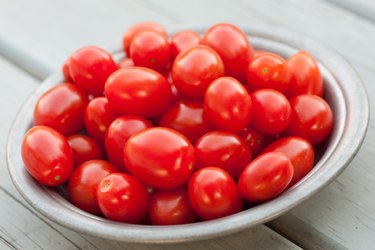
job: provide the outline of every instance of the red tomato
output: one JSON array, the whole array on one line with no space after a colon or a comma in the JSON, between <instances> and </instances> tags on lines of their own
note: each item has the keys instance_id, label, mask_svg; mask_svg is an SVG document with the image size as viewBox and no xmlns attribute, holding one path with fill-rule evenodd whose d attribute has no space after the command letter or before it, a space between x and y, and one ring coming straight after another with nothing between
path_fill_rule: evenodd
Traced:
<instances>
[{"instance_id":1,"label":"red tomato","mask_svg":"<svg viewBox=\"0 0 375 250\"><path fill-rule=\"evenodd\" d=\"M267 141L264 135L258 131L251 127L247 127L240 135L245 141L249 145L252 155L252 157L255 157L266 147Z\"/></svg>"},{"instance_id":2,"label":"red tomato","mask_svg":"<svg viewBox=\"0 0 375 250\"><path fill-rule=\"evenodd\" d=\"M171 72L174 85L183 96L194 99L203 99L206 90L209 84L215 79L224 75L224 65L219 55L212 49L203 45L196 45L185 50L178 55L173 63Z\"/></svg>"},{"instance_id":3,"label":"red tomato","mask_svg":"<svg viewBox=\"0 0 375 250\"><path fill-rule=\"evenodd\" d=\"M293 167L291 161L283 154L279 152L270 152L259 156L246 167L241 174L238 183L238 189L242 198L252 202L260 202L268 200L277 196L284 191L290 182L293 176Z\"/></svg>"},{"instance_id":4,"label":"red tomato","mask_svg":"<svg viewBox=\"0 0 375 250\"><path fill-rule=\"evenodd\" d=\"M86 91L90 93L98 96L103 94L104 88L105 83L109 75L118 69L118 67L112 58L110 54L103 50L99 48L92 46L87 46L80 49L73 54L70 58L69 67L70 65L70 74L75 83L80 87Z\"/></svg>"},{"instance_id":5,"label":"red tomato","mask_svg":"<svg viewBox=\"0 0 375 250\"><path fill-rule=\"evenodd\" d=\"M285 96L279 92L275 90L269 89L262 89L256 91L251 94L253 109L251 124L254 128L263 133L268 134L276 134L286 130L290 122L291 118L291 108L289 103Z\"/></svg>"},{"instance_id":6,"label":"red tomato","mask_svg":"<svg viewBox=\"0 0 375 250\"><path fill-rule=\"evenodd\" d=\"M319 96L311 95L300 95L293 98L290 102L292 113L290 125L287 131L288 134L291 135L303 137L313 144L321 143L329 134L332 129L333 125L333 115L330 107L326 101Z\"/></svg>"},{"instance_id":7,"label":"red tomato","mask_svg":"<svg viewBox=\"0 0 375 250\"><path fill-rule=\"evenodd\" d=\"M109 174L117 172L117 169L107 162L102 160L91 160L84 163L75 169L72 174L69 180L68 187L68 194L70 199L73 204L81 209L93 214L98 215L101 213L97 199L96 194L98 186L101 180Z\"/></svg>"},{"instance_id":8,"label":"red tomato","mask_svg":"<svg viewBox=\"0 0 375 250\"><path fill-rule=\"evenodd\" d=\"M110 126L108 127L105 138L105 146L108 157L110 162L117 167L122 170L128 171L124 163L123 152L125 144L129 137L138 132L148 128L152 127L152 124L144 118L136 116L121 116L112 122Z\"/></svg>"},{"instance_id":9,"label":"red tomato","mask_svg":"<svg viewBox=\"0 0 375 250\"><path fill-rule=\"evenodd\" d=\"M202 44L204 44L214 49L220 56L223 61L225 68L225 75L230 76L235 78L242 83L246 81L246 70L249 63L252 58L253 54L253 49L248 40L245 33L235 26L230 24L221 23L213 26L207 31L202 40Z\"/></svg>"},{"instance_id":10,"label":"red tomato","mask_svg":"<svg viewBox=\"0 0 375 250\"><path fill-rule=\"evenodd\" d=\"M171 56L170 44L167 37L154 31L146 30L142 30L137 33L133 38L130 47L130 57L133 61L136 66L140 66L149 68L160 72L166 69L166 68L170 62Z\"/></svg>"},{"instance_id":11,"label":"red tomato","mask_svg":"<svg viewBox=\"0 0 375 250\"><path fill-rule=\"evenodd\" d=\"M130 58L126 58L122 59L118 65L119 68L125 68L134 66L134 61Z\"/></svg>"},{"instance_id":12,"label":"red tomato","mask_svg":"<svg viewBox=\"0 0 375 250\"><path fill-rule=\"evenodd\" d=\"M172 58L174 59L180 52L193 46L199 44L201 39L199 34L196 32L189 30L184 30L178 32L172 36L171 41L171 48Z\"/></svg>"},{"instance_id":13,"label":"red tomato","mask_svg":"<svg viewBox=\"0 0 375 250\"><path fill-rule=\"evenodd\" d=\"M235 79L230 77L220 77L212 82L205 93L204 102L204 107L208 117L209 117L211 122L218 128L232 132L240 132L246 128L250 124L252 109L252 103L251 98L244 86Z\"/></svg>"},{"instance_id":14,"label":"red tomato","mask_svg":"<svg viewBox=\"0 0 375 250\"><path fill-rule=\"evenodd\" d=\"M196 214L204 220L209 220L222 217L242 211L242 201L239 195L235 182L229 174L221 168L213 167L207 167L196 171L191 178L188 185L188 191L190 203Z\"/></svg>"},{"instance_id":15,"label":"red tomato","mask_svg":"<svg viewBox=\"0 0 375 250\"><path fill-rule=\"evenodd\" d=\"M164 127L168 127L174 129L182 134L188 138L193 144L203 135L209 131L211 131L213 128L207 117L203 107L203 103L199 102L185 100L175 104L166 111L159 122L159 126Z\"/></svg>"},{"instance_id":16,"label":"red tomato","mask_svg":"<svg viewBox=\"0 0 375 250\"><path fill-rule=\"evenodd\" d=\"M124 157L125 163L131 173L145 184L157 189L171 189L182 185L187 182L194 170L194 149L190 142L182 135L173 129L157 127L159 128L150 128L142 131L130 137L125 145L124 152Z\"/></svg>"},{"instance_id":17,"label":"red tomato","mask_svg":"<svg viewBox=\"0 0 375 250\"><path fill-rule=\"evenodd\" d=\"M319 67L316 61L308 52L304 51L300 51L288 59L288 64L292 74L290 85L287 93L287 97L291 98L298 95L305 94L317 95L321 97L323 96L324 87L323 84L323 80L320 72Z\"/></svg>"},{"instance_id":18,"label":"red tomato","mask_svg":"<svg viewBox=\"0 0 375 250\"><path fill-rule=\"evenodd\" d=\"M85 93L75 85L67 83L60 84L50 89L40 97L34 109L34 125L43 125L51 127L64 135L69 135L80 131L83 127L83 115L88 103L88 99Z\"/></svg>"},{"instance_id":19,"label":"red tomato","mask_svg":"<svg viewBox=\"0 0 375 250\"><path fill-rule=\"evenodd\" d=\"M239 136L235 134L229 132L221 131L214 131L206 134L199 139L195 145L195 149L196 161L197 168L201 168L209 166L214 166L219 167L227 171L233 178L237 179L242 171L251 160L251 152L249 147L245 141Z\"/></svg>"},{"instance_id":20,"label":"red tomato","mask_svg":"<svg viewBox=\"0 0 375 250\"><path fill-rule=\"evenodd\" d=\"M288 88L291 77L291 73L288 65L286 61L281 57L275 54L271 53L263 53L255 58L249 65L247 69L247 81L251 91L267 88L274 89L284 93Z\"/></svg>"},{"instance_id":21,"label":"red tomato","mask_svg":"<svg viewBox=\"0 0 375 250\"><path fill-rule=\"evenodd\" d=\"M184 188L177 188L179 189L168 190L164 190L156 192L153 196L150 202L149 209L149 214L152 224L157 225L171 225L192 223L196 221L197 217L190 205L187 190Z\"/></svg>"},{"instance_id":22,"label":"red tomato","mask_svg":"<svg viewBox=\"0 0 375 250\"><path fill-rule=\"evenodd\" d=\"M71 83L75 83L74 82L70 74L70 65L69 67L70 56L65 62L62 69L63 74L65 82Z\"/></svg>"},{"instance_id":23,"label":"red tomato","mask_svg":"<svg viewBox=\"0 0 375 250\"><path fill-rule=\"evenodd\" d=\"M87 161L97 159L102 159L103 155L102 151L100 147L94 140L87 136L79 134L75 134L70 136L66 138L71 148L73 153L74 167L76 167Z\"/></svg>"},{"instance_id":24,"label":"red tomato","mask_svg":"<svg viewBox=\"0 0 375 250\"><path fill-rule=\"evenodd\" d=\"M86 109L84 117L85 125L87 132L100 146L104 146L105 134L112 121L116 119L118 115L110 106L107 99L104 97L98 97L91 100Z\"/></svg>"},{"instance_id":25,"label":"red tomato","mask_svg":"<svg viewBox=\"0 0 375 250\"><path fill-rule=\"evenodd\" d=\"M280 152L284 154L291 162L293 166L294 171L293 177L291 181L288 186L288 188L292 186L300 180L312 169L314 161L314 150L311 144L306 140L300 137L295 137L291 136L293 137L288 137L280 139L274 142L268 146L262 153L263 154L269 152Z\"/></svg>"},{"instance_id":26,"label":"red tomato","mask_svg":"<svg viewBox=\"0 0 375 250\"><path fill-rule=\"evenodd\" d=\"M133 39L136 34L140 31L144 30L148 30L155 31L167 37L167 34L165 30L160 24L152 22L144 22L133 25L126 32L123 37L123 47L125 52L129 57L130 53L130 46Z\"/></svg>"},{"instance_id":27,"label":"red tomato","mask_svg":"<svg viewBox=\"0 0 375 250\"><path fill-rule=\"evenodd\" d=\"M131 114L149 118L162 114L168 107L172 99L171 89L170 85L164 77L157 72L150 69L139 67L132 67L119 70L109 77L105 89L105 93L112 108L121 114L126 115Z\"/></svg>"},{"instance_id":28,"label":"red tomato","mask_svg":"<svg viewBox=\"0 0 375 250\"><path fill-rule=\"evenodd\" d=\"M147 212L149 201L149 195L146 188L142 183L132 176L121 173L113 173L103 178L99 184L97 191L97 197L100 209L108 219L129 223L136 223L140 221Z\"/></svg>"},{"instance_id":29,"label":"red tomato","mask_svg":"<svg viewBox=\"0 0 375 250\"><path fill-rule=\"evenodd\" d=\"M73 167L73 158L72 151L64 136L52 128L44 126L35 126L28 131L25 136L22 145L22 158L26 169L29 173L32 176L39 182L48 186L57 186L63 183L70 177Z\"/></svg>"},{"instance_id":30,"label":"red tomato","mask_svg":"<svg viewBox=\"0 0 375 250\"><path fill-rule=\"evenodd\" d=\"M270 53L264 50L254 50L253 54L254 56L253 57L254 59L266 53Z\"/></svg>"}]
</instances>

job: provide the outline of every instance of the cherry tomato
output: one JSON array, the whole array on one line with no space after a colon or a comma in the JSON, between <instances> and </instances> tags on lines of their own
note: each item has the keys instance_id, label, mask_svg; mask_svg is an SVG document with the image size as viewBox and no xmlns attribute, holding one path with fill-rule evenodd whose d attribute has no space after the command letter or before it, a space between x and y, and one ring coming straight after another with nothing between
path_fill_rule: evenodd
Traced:
<instances>
[{"instance_id":1,"label":"cherry tomato","mask_svg":"<svg viewBox=\"0 0 375 250\"><path fill-rule=\"evenodd\" d=\"M117 172L117 169L107 162L102 160L91 160L84 163L75 169L72 174L69 180L68 187L68 194L70 199L73 204L81 209L86 211L92 214L98 215L101 213L97 199L96 194L98 186L101 180L109 174Z\"/></svg>"},{"instance_id":2,"label":"cherry tomato","mask_svg":"<svg viewBox=\"0 0 375 250\"><path fill-rule=\"evenodd\" d=\"M239 212L242 208L242 201L239 195L235 182L229 174L221 168L213 167L207 167L196 171L191 178L188 185L188 191L190 203L196 214L204 220L209 220L222 217Z\"/></svg>"},{"instance_id":3,"label":"cherry tomato","mask_svg":"<svg viewBox=\"0 0 375 250\"><path fill-rule=\"evenodd\" d=\"M112 58L110 54L103 50L99 48L92 46L87 46L80 49L73 54L70 58L69 66L70 68L70 74L75 83L84 90L88 92L97 96L102 95L104 90L104 86L107 79L109 75L118 69L118 67Z\"/></svg>"},{"instance_id":4,"label":"cherry tomato","mask_svg":"<svg viewBox=\"0 0 375 250\"><path fill-rule=\"evenodd\" d=\"M253 55L253 57L254 59L266 53L270 53L264 50L254 50Z\"/></svg>"},{"instance_id":5,"label":"cherry tomato","mask_svg":"<svg viewBox=\"0 0 375 250\"><path fill-rule=\"evenodd\" d=\"M300 95L293 98L290 102L292 112L290 125L287 131L288 134L291 135L303 137L313 144L321 143L329 134L332 129L333 125L333 115L330 107L326 101L319 96L311 95Z\"/></svg>"},{"instance_id":6,"label":"cherry tomato","mask_svg":"<svg viewBox=\"0 0 375 250\"><path fill-rule=\"evenodd\" d=\"M144 118L136 116L132 116L122 116L113 121L107 130L105 137L105 146L108 157L110 162L121 170L128 171L124 163L123 155L123 151L125 144L129 137L138 132L148 128L152 127L152 124Z\"/></svg>"},{"instance_id":7,"label":"cherry tomato","mask_svg":"<svg viewBox=\"0 0 375 250\"><path fill-rule=\"evenodd\" d=\"M22 158L26 169L29 173L32 176L39 182L48 186L57 186L63 183L70 177L73 167L73 158L72 151L64 136L52 128L44 126L35 126L28 131L25 136L22 145Z\"/></svg>"},{"instance_id":8,"label":"cherry tomato","mask_svg":"<svg viewBox=\"0 0 375 250\"><path fill-rule=\"evenodd\" d=\"M170 62L171 56L170 44L167 37L158 33L154 31L148 30L142 30L137 33L133 38L130 47L130 57L133 61L136 66L140 66L149 68L160 72L166 69L166 68Z\"/></svg>"},{"instance_id":9,"label":"cherry tomato","mask_svg":"<svg viewBox=\"0 0 375 250\"><path fill-rule=\"evenodd\" d=\"M42 95L38 101L34 109L34 125L43 125L51 127L64 135L69 135L80 131L83 127L83 115L87 105L88 101L86 94L76 86L68 83L60 84L52 88Z\"/></svg>"},{"instance_id":10,"label":"cherry tomato","mask_svg":"<svg viewBox=\"0 0 375 250\"><path fill-rule=\"evenodd\" d=\"M62 69L63 74L65 82L71 83L75 83L74 82L70 74L70 65L69 67L70 56L65 62Z\"/></svg>"},{"instance_id":11,"label":"cherry tomato","mask_svg":"<svg viewBox=\"0 0 375 250\"><path fill-rule=\"evenodd\" d=\"M288 99L298 95L305 94L317 95L322 97L324 91L323 80L320 72L319 67L316 61L308 52L304 51L299 51L288 59L288 64L292 74L290 85L287 94Z\"/></svg>"},{"instance_id":12,"label":"cherry tomato","mask_svg":"<svg viewBox=\"0 0 375 250\"><path fill-rule=\"evenodd\" d=\"M291 108L289 103L285 96L279 92L275 90L269 89L262 89L256 91L251 94L253 109L251 124L254 128L263 133L268 134L276 134L286 130L290 122L291 118Z\"/></svg>"},{"instance_id":13,"label":"cherry tomato","mask_svg":"<svg viewBox=\"0 0 375 250\"><path fill-rule=\"evenodd\" d=\"M172 36L171 41L171 48L172 58L174 59L180 52L193 46L199 44L201 39L199 34L196 32L189 30L184 30L178 32Z\"/></svg>"},{"instance_id":14,"label":"cherry tomato","mask_svg":"<svg viewBox=\"0 0 375 250\"><path fill-rule=\"evenodd\" d=\"M275 54L271 53L264 53L257 56L249 65L247 69L247 81L251 91L267 88L274 89L284 93L288 88L291 77L291 73L287 62L281 57Z\"/></svg>"},{"instance_id":15,"label":"cherry tomato","mask_svg":"<svg viewBox=\"0 0 375 250\"><path fill-rule=\"evenodd\" d=\"M164 190L156 192L153 196L150 202L149 209L149 214L152 224L157 225L171 225L192 223L196 221L197 216L191 208L188 196L187 190L184 188L177 188L179 189L168 190Z\"/></svg>"},{"instance_id":16,"label":"cherry tomato","mask_svg":"<svg viewBox=\"0 0 375 250\"><path fill-rule=\"evenodd\" d=\"M208 132L212 130L213 128L207 117L203 107L203 103L199 102L185 100L175 104L166 111L159 122L159 126L164 127L168 127L174 129L182 134L188 138L193 144L203 135Z\"/></svg>"},{"instance_id":17,"label":"cherry tomato","mask_svg":"<svg viewBox=\"0 0 375 250\"><path fill-rule=\"evenodd\" d=\"M221 23L213 26L207 31L202 40L202 44L204 44L214 49L220 56L223 61L225 68L225 75L230 76L235 78L239 81L243 83L246 81L246 70L249 63L253 56L253 49L248 40L245 33L235 26L230 24Z\"/></svg>"},{"instance_id":18,"label":"cherry tomato","mask_svg":"<svg viewBox=\"0 0 375 250\"><path fill-rule=\"evenodd\" d=\"M146 188L142 183L132 176L121 173L113 173L103 178L99 184L97 191L97 197L100 209L108 219L128 223L136 223L140 221L147 212L149 201L149 195Z\"/></svg>"},{"instance_id":19,"label":"cherry tomato","mask_svg":"<svg viewBox=\"0 0 375 250\"><path fill-rule=\"evenodd\" d=\"M97 159L102 159L103 155L102 151L100 147L94 140L87 136L79 134L75 134L70 136L66 139L69 144L71 148L73 153L74 167L76 167L87 161Z\"/></svg>"},{"instance_id":20,"label":"cherry tomato","mask_svg":"<svg viewBox=\"0 0 375 250\"><path fill-rule=\"evenodd\" d=\"M165 30L160 24L152 22L143 22L134 25L129 28L126 32L123 37L123 47L125 51L125 52L129 57L130 53L130 46L133 39L136 34L140 31L144 30L148 30L155 31L167 37L167 34Z\"/></svg>"},{"instance_id":21,"label":"cherry tomato","mask_svg":"<svg viewBox=\"0 0 375 250\"><path fill-rule=\"evenodd\" d=\"M118 65L119 68L125 68L134 66L134 61L130 58L126 58L122 59Z\"/></svg>"},{"instance_id":22,"label":"cherry tomato","mask_svg":"<svg viewBox=\"0 0 375 250\"><path fill-rule=\"evenodd\" d=\"M105 93L112 108L121 114L126 115L131 114L149 118L157 116L163 113L168 107L171 102L172 98L171 88L170 85L164 77L157 72L150 69L139 67L132 67L128 68L124 68L119 70L110 76L106 84Z\"/></svg>"},{"instance_id":23,"label":"cherry tomato","mask_svg":"<svg viewBox=\"0 0 375 250\"><path fill-rule=\"evenodd\" d=\"M284 154L291 162L293 166L294 171L293 177L291 181L288 186L288 188L292 186L300 180L312 169L314 161L314 150L311 144L306 140L300 137L296 137L292 136L293 137L288 137L280 139L274 142L268 146L262 153L273 152L280 152Z\"/></svg>"},{"instance_id":24,"label":"cherry tomato","mask_svg":"<svg viewBox=\"0 0 375 250\"><path fill-rule=\"evenodd\" d=\"M124 152L124 159L130 173L147 185L159 189L170 189L178 187L187 182L194 170L194 149L188 139L173 129L157 127L159 128L149 128L138 133L129 138L125 145Z\"/></svg>"},{"instance_id":25,"label":"cherry tomato","mask_svg":"<svg viewBox=\"0 0 375 250\"><path fill-rule=\"evenodd\" d=\"M107 99L104 97L98 97L91 100L86 109L84 117L85 127L88 133L100 146L104 147L104 142L105 134L112 121L116 119L118 115L110 106Z\"/></svg>"},{"instance_id":26,"label":"cherry tomato","mask_svg":"<svg viewBox=\"0 0 375 250\"><path fill-rule=\"evenodd\" d=\"M283 192L290 182L293 176L293 167L291 161L283 154L279 152L269 152L259 156L248 165L241 174L238 183L238 189L242 198L252 202L260 202L268 200L277 196Z\"/></svg>"},{"instance_id":27,"label":"cherry tomato","mask_svg":"<svg viewBox=\"0 0 375 250\"><path fill-rule=\"evenodd\" d=\"M215 79L224 75L224 65L219 55L212 49L203 45L196 45L185 50L178 55L173 63L171 72L174 85L183 96L194 99L203 99L206 90L209 84Z\"/></svg>"},{"instance_id":28,"label":"cherry tomato","mask_svg":"<svg viewBox=\"0 0 375 250\"><path fill-rule=\"evenodd\" d=\"M229 132L221 131L214 131L206 134L199 139L195 145L195 149L196 161L197 168L201 168L209 166L214 166L219 167L227 171L233 178L237 179L242 171L252 159L250 149L246 142L239 136L235 134Z\"/></svg>"},{"instance_id":29,"label":"cherry tomato","mask_svg":"<svg viewBox=\"0 0 375 250\"><path fill-rule=\"evenodd\" d=\"M235 79L230 77L220 77L212 82L205 93L204 103L204 107L208 117L209 117L211 122L218 128L232 132L240 132L246 128L250 124L252 109L252 103L251 98L245 87Z\"/></svg>"},{"instance_id":30,"label":"cherry tomato","mask_svg":"<svg viewBox=\"0 0 375 250\"><path fill-rule=\"evenodd\" d=\"M240 135L245 141L249 146L252 154L252 157L256 157L266 146L267 144L267 140L265 136L263 134L251 127L247 127L244 131L240 133Z\"/></svg>"}]
</instances>

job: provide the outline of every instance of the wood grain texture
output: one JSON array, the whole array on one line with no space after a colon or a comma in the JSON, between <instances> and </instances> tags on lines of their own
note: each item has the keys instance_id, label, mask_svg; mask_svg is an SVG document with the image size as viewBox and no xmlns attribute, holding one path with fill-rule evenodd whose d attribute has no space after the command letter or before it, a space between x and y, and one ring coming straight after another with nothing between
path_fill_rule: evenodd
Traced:
<instances>
[{"instance_id":1,"label":"wood grain texture","mask_svg":"<svg viewBox=\"0 0 375 250\"><path fill-rule=\"evenodd\" d=\"M370 0L328 0L331 2L337 6L338 6L347 10L353 12L359 16L363 17L375 22L375 2Z\"/></svg>"}]
</instances>

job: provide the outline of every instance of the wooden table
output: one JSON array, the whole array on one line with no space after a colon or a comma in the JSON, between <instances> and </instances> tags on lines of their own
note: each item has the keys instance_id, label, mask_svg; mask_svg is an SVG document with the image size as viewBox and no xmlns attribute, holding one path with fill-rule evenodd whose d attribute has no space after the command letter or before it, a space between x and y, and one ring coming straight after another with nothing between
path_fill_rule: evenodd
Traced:
<instances>
[{"instance_id":1,"label":"wooden table","mask_svg":"<svg viewBox=\"0 0 375 250\"><path fill-rule=\"evenodd\" d=\"M56 0L52 1L42 0L0 0L0 129L1 159L0 177L0 249L174 249L178 247L182 249L289 249L300 248L333 249L375 249L375 169L372 164L375 160L373 152L375 145L375 122L372 117L365 141L359 153L347 169L331 184L321 192L288 213L269 223L249 229L237 234L212 240L178 245L158 246L148 246L133 244L123 244L80 234L60 226L44 217L29 206L17 192L11 181L7 170L4 150L8 131L17 112L25 99L47 75L60 68L66 57L76 49L84 45L102 45L111 40L119 37L132 24L140 21L151 20L167 26L182 23L206 23L213 24L217 22L252 23L263 22L287 27L292 30L311 36L331 46L344 56L360 74L367 88L370 99L375 93L375 4L365 0L347 0L267 1L263 0L211 1L196 0L182 1L166 0L162 1L152 0L109 0L105 1L95 0Z\"/></svg>"}]
</instances>

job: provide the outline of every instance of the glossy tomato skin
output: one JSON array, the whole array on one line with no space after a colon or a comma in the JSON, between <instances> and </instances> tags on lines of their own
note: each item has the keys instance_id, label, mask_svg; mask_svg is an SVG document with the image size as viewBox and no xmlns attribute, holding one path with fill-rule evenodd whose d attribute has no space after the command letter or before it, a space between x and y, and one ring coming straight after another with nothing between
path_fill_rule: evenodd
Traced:
<instances>
[{"instance_id":1,"label":"glossy tomato skin","mask_svg":"<svg viewBox=\"0 0 375 250\"><path fill-rule=\"evenodd\" d=\"M62 70L64 77L65 82L71 83L75 83L74 82L70 74L70 64L69 66L70 57L64 62Z\"/></svg>"},{"instance_id":2,"label":"glossy tomato skin","mask_svg":"<svg viewBox=\"0 0 375 250\"><path fill-rule=\"evenodd\" d=\"M285 96L279 92L275 90L269 89L262 89L254 92L251 95L253 107L253 111L251 123L252 127L265 134L277 134L287 129L289 125L291 118L291 108L289 102Z\"/></svg>"},{"instance_id":3,"label":"glossy tomato skin","mask_svg":"<svg viewBox=\"0 0 375 250\"><path fill-rule=\"evenodd\" d=\"M22 145L22 158L26 169L29 173L32 176L39 182L47 186L57 186L62 184L70 177L73 167L73 158L72 151L64 136L52 128L44 126L35 126L28 131L25 136Z\"/></svg>"},{"instance_id":4,"label":"glossy tomato skin","mask_svg":"<svg viewBox=\"0 0 375 250\"><path fill-rule=\"evenodd\" d=\"M209 84L215 79L224 75L224 65L219 55L211 48L203 45L196 45L185 50L178 55L173 63L171 73L174 84L180 93L184 96L191 99L203 99L206 90Z\"/></svg>"},{"instance_id":5,"label":"glossy tomato skin","mask_svg":"<svg viewBox=\"0 0 375 250\"><path fill-rule=\"evenodd\" d=\"M247 81L251 91L266 88L274 89L283 93L288 89L289 83L291 78L291 74L288 63L281 57L275 54L269 52L267 53L264 52L263 54L257 56L249 65L247 69Z\"/></svg>"},{"instance_id":6,"label":"glossy tomato skin","mask_svg":"<svg viewBox=\"0 0 375 250\"><path fill-rule=\"evenodd\" d=\"M306 94L317 95L321 97L323 96L324 90L323 79L321 74L316 60L306 51L299 51L288 59L288 64L292 75L290 85L286 95L287 95L288 99L298 95Z\"/></svg>"},{"instance_id":7,"label":"glossy tomato skin","mask_svg":"<svg viewBox=\"0 0 375 250\"><path fill-rule=\"evenodd\" d=\"M314 161L314 150L312 145L307 140L300 137L290 136L291 137L286 137L275 141L271 144L265 148L262 154L269 152L280 152L284 154L291 162L293 166L293 177L291 181L288 186L289 188L295 184L300 180L312 169Z\"/></svg>"},{"instance_id":8,"label":"glossy tomato skin","mask_svg":"<svg viewBox=\"0 0 375 250\"><path fill-rule=\"evenodd\" d=\"M287 131L288 134L291 135L303 137L313 144L317 144L321 142L326 138L327 138L331 131L333 126L333 116L332 111L329 105L325 100L318 96L312 95L299 95L290 100L290 103L292 111L292 116L290 124Z\"/></svg>"},{"instance_id":9,"label":"glossy tomato skin","mask_svg":"<svg viewBox=\"0 0 375 250\"><path fill-rule=\"evenodd\" d=\"M121 173L113 173L103 178L99 184L97 191L97 197L100 209L107 218L116 221L128 223L137 223L143 218L147 211L149 202L149 194L145 186L138 180L132 176Z\"/></svg>"},{"instance_id":10,"label":"glossy tomato skin","mask_svg":"<svg viewBox=\"0 0 375 250\"><path fill-rule=\"evenodd\" d=\"M229 173L234 179L237 179L242 171L250 162L252 158L251 152L249 147L247 143L238 135L229 132L223 131L214 131L206 134L199 139L195 145L196 163L198 169L203 168L209 166L214 166L219 167L223 169Z\"/></svg>"},{"instance_id":11,"label":"glossy tomato skin","mask_svg":"<svg viewBox=\"0 0 375 250\"><path fill-rule=\"evenodd\" d=\"M110 125L119 115L113 110L109 104L107 99L104 97L97 97L90 101L86 109L84 116L85 127L89 136L93 138L101 147L104 147L105 134L107 130Z\"/></svg>"},{"instance_id":12,"label":"glossy tomato skin","mask_svg":"<svg viewBox=\"0 0 375 250\"><path fill-rule=\"evenodd\" d=\"M213 167L205 167L205 168L198 170L191 178L188 185L188 191L190 203L193 209L198 216L204 220L209 220L222 217L242 211L242 201L239 195L235 182L229 174L221 168Z\"/></svg>"},{"instance_id":13,"label":"glossy tomato skin","mask_svg":"<svg viewBox=\"0 0 375 250\"><path fill-rule=\"evenodd\" d=\"M172 98L171 88L170 85L164 77L157 72L150 69L139 67L130 67L128 68L124 68L117 71L108 78L105 88L105 93L112 108L122 115L137 115L148 118L157 116L163 113L168 107L171 102Z\"/></svg>"},{"instance_id":14,"label":"glossy tomato skin","mask_svg":"<svg viewBox=\"0 0 375 250\"><path fill-rule=\"evenodd\" d=\"M182 134L188 138L193 144L202 136L209 131L213 130L213 126L209 121L207 116L204 110L203 102L185 100L176 103L167 110L163 115L159 123L159 126L164 127L168 127L174 129Z\"/></svg>"},{"instance_id":15,"label":"glossy tomato skin","mask_svg":"<svg viewBox=\"0 0 375 250\"><path fill-rule=\"evenodd\" d=\"M252 108L252 103L251 98L246 89L242 84L232 77L220 77L212 82L209 86L205 94L204 101L204 107L208 117L209 117L211 122L218 128L232 132L240 132L248 126L251 120Z\"/></svg>"},{"instance_id":16,"label":"glossy tomato skin","mask_svg":"<svg viewBox=\"0 0 375 250\"><path fill-rule=\"evenodd\" d=\"M283 154L279 152L269 152L259 156L250 163L243 171L240 176L238 183L238 189L242 198L252 202L260 202L268 200L277 196L284 191L290 182L293 176L293 167L291 161Z\"/></svg>"},{"instance_id":17,"label":"glossy tomato skin","mask_svg":"<svg viewBox=\"0 0 375 250\"><path fill-rule=\"evenodd\" d=\"M267 140L265 136L261 133L255 129L249 126L240 133L240 135L245 141L249 146L252 154L253 159L254 158L259 155L260 152L265 148L267 144Z\"/></svg>"},{"instance_id":18,"label":"glossy tomato skin","mask_svg":"<svg viewBox=\"0 0 375 250\"><path fill-rule=\"evenodd\" d=\"M87 46L80 49L73 54L70 58L69 64L70 70L70 74L75 83L84 90L94 95L99 96L103 94L104 88L105 83L110 74L111 74L119 68L112 58L112 56L105 51L97 47L91 46Z\"/></svg>"},{"instance_id":19,"label":"glossy tomato skin","mask_svg":"<svg viewBox=\"0 0 375 250\"><path fill-rule=\"evenodd\" d=\"M71 148L73 153L74 167L76 167L87 161L97 159L103 159L103 153L101 148L100 147L94 140L87 136L80 134L75 134L66 138L66 139L69 144Z\"/></svg>"},{"instance_id":20,"label":"glossy tomato skin","mask_svg":"<svg viewBox=\"0 0 375 250\"><path fill-rule=\"evenodd\" d=\"M125 68L135 66L134 63L134 61L130 58L124 58L119 62L118 67L121 68Z\"/></svg>"},{"instance_id":21,"label":"glossy tomato skin","mask_svg":"<svg viewBox=\"0 0 375 250\"><path fill-rule=\"evenodd\" d=\"M152 126L150 122L143 118L138 116L130 116L121 116L114 120L108 128L105 137L105 146L106 150L109 160L113 165L117 167L123 171L127 172L127 169L124 163L123 155L123 151L126 141L134 134Z\"/></svg>"},{"instance_id":22,"label":"glossy tomato skin","mask_svg":"<svg viewBox=\"0 0 375 250\"><path fill-rule=\"evenodd\" d=\"M180 52L193 46L199 44L201 39L199 34L197 32L190 30L184 30L178 32L172 36L171 41L171 48L172 58L174 59Z\"/></svg>"},{"instance_id":23,"label":"glossy tomato skin","mask_svg":"<svg viewBox=\"0 0 375 250\"><path fill-rule=\"evenodd\" d=\"M100 182L103 178L112 173L116 173L117 169L107 162L102 160L90 160L77 167L73 172L69 180L68 187L68 194L71 202L76 206L92 214L98 215L101 213L97 199L97 189Z\"/></svg>"},{"instance_id":24,"label":"glossy tomato skin","mask_svg":"<svg viewBox=\"0 0 375 250\"><path fill-rule=\"evenodd\" d=\"M144 184L157 189L171 189L181 186L186 183L193 172L195 164L194 149L188 139L176 131L168 128L157 127L144 130L136 134L129 138L125 145L124 152L124 160L129 172L144 183Z\"/></svg>"},{"instance_id":25,"label":"glossy tomato skin","mask_svg":"<svg viewBox=\"0 0 375 250\"><path fill-rule=\"evenodd\" d=\"M52 88L42 95L38 101L34 109L34 125L43 125L48 126L56 130L66 136L80 131L83 127L83 115L87 105L88 101L86 94L81 89L74 85L69 83L63 83Z\"/></svg>"},{"instance_id":26,"label":"glossy tomato skin","mask_svg":"<svg viewBox=\"0 0 375 250\"><path fill-rule=\"evenodd\" d=\"M243 84L246 80L246 71L247 67L253 56L253 49L248 40L244 32L237 27L233 25L224 23L220 23L213 26L207 31L202 40L202 44L206 45L214 49L220 56L223 61L225 68L225 75L230 76L235 78Z\"/></svg>"},{"instance_id":27,"label":"glossy tomato skin","mask_svg":"<svg viewBox=\"0 0 375 250\"><path fill-rule=\"evenodd\" d=\"M143 30L149 30L157 32L167 37L167 34L165 30L160 24L153 22L142 22L134 25L129 28L125 33L123 37L123 47L125 52L129 57L130 53L130 46L133 39L135 35L139 32Z\"/></svg>"},{"instance_id":28,"label":"glossy tomato skin","mask_svg":"<svg viewBox=\"0 0 375 250\"><path fill-rule=\"evenodd\" d=\"M149 207L149 216L153 225L172 225L192 223L197 220L197 216L191 207L187 191L185 188L178 188L176 189L168 190L164 190L158 191L152 196Z\"/></svg>"},{"instance_id":29,"label":"glossy tomato skin","mask_svg":"<svg viewBox=\"0 0 375 250\"><path fill-rule=\"evenodd\" d=\"M170 62L171 56L171 51L169 42L167 37L158 33L158 32L147 30L142 30L135 35L131 43L130 48L130 57L133 61L136 66L140 66L145 67L161 72L166 69Z\"/></svg>"}]
</instances>

